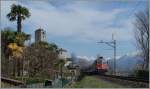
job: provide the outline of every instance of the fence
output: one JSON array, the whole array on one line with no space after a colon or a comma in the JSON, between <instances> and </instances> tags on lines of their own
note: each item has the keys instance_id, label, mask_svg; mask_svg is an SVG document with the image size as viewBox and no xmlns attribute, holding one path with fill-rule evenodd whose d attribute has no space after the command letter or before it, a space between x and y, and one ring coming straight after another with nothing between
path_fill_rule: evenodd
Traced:
<instances>
[{"instance_id":1,"label":"fence","mask_svg":"<svg viewBox=\"0 0 150 89\"><path fill-rule=\"evenodd\" d=\"M22 88L20 87L26 87L26 86L23 82L16 80L3 77L1 77L1 87L4 88L11 88L9 87L16 88L20 88L18 87Z\"/></svg>"}]
</instances>

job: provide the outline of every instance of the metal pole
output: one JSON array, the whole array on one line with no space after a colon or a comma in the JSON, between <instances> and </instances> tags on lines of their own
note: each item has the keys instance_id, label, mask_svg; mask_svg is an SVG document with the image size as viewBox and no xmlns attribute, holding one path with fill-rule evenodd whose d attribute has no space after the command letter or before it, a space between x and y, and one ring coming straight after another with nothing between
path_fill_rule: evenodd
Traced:
<instances>
[{"instance_id":1,"label":"metal pole","mask_svg":"<svg viewBox=\"0 0 150 89\"><path fill-rule=\"evenodd\" d=\"M116 73L116 40L114 40L114 76Z\"/></svg>"}]
</instances>

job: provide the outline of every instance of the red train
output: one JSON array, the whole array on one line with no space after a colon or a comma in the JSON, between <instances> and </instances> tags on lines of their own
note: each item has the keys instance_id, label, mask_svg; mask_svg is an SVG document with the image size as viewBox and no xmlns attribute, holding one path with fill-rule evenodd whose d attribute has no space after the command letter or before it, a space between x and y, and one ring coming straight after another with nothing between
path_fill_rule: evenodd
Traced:
<instances>
[{"instance_id":1,"label":"red train","mask_svg":"<svg viewBox=\"0 0 150 89\"><path fill-rule=\"evenodd\" d=\"M98 57L96 60L95 66L96 64L96 70L97 72L102 74L108 71L108 66L107 62L102 58L104 57Z\"/></svg>"},{"instance_id":2,"label":"red train","mask_svg":"<svg viewBox=\"0 0 150 89\"><path fill-rule=\"evenodd\" d=\"M108 70L108 66L107 62L102 58L104 57L97 57L97 58L93 63L92 65L82 71L86 72L84 73L93 74L105 74Z\"/></svg>"}]
</instances>

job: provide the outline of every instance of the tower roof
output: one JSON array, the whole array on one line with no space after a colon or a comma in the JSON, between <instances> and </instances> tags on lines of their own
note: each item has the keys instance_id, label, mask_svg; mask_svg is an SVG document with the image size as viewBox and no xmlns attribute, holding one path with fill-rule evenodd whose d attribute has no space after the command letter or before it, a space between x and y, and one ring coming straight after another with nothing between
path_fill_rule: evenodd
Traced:
<instances>
[{"instance_id":1,"label":"tower roof","mask_svg":"<svg viewBox=\"0 0 150 89\"><path fill-rule=\"evenodd\" d=\"M45 31L41 28L38 29L34 31Z\"/></svg>"}]
</instances>

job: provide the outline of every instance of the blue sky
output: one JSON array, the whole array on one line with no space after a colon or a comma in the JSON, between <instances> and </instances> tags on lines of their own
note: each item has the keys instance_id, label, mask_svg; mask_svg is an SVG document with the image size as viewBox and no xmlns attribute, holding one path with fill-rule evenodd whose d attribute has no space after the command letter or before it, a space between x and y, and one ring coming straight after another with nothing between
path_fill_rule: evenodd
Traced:
<instances>
[{"instance_id":1,"label":"blue sky","mask_svg":"<svg viewBox=\"0 0 150 89\"><path fill-rule=\"evenodd\" d=\"M117 41L117 56L120 56L137 51L135 44L134 35L133 31L134 29L133 23L135 19L134 15L139 11L141 11L148 6L148 0L42 0L27 0L29 1L23 0L18 1L1 1L1 24L0 28L9 27L16 29L16 22L9 22L7 18L6 19L6 14L10 11L10 7L13 3L16 4L20 4L23 6L27 7L31 13L31 17L23 22L23 31L27 33L32 34L32 42L34 42L34 31L39 28L43 28L46 32L47 41L56 43L58 46L68 50L68 53L72 53L72 52L79 56L83 56L90 57L92 58L97 56L97 54L103 55L105 57L112 57L113 51L114 50L107 50L112 48L104 44L97 44L97 42L101 40L110 41L112 36L112 32L115 36L114 37Z\"/></svg>"}]
</instances>

